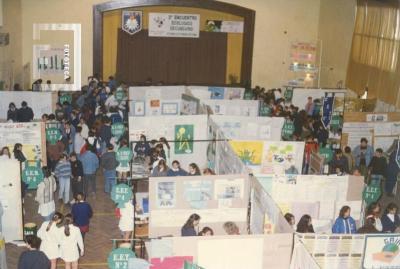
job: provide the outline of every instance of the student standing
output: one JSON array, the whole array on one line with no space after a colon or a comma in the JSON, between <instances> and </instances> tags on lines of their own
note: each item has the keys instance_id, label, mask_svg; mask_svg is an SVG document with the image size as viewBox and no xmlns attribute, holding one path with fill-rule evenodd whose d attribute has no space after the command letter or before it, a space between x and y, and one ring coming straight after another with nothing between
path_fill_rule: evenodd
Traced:
<instances>
[{"instance_id":1,"label":"student standing","mask_svg":"<svg viewBox=\"0 0 400 269\"><path fill-rule=\"evenodd\" d=\"M81 156L81 161L83 166L84 178L84 193L86 197L88 196L89 192L89 184L91 187L91 192L94 197L96 193L96 173L97 169L99 166L99 161L97 156L94 152L93 153L94 149L91 145L88 150Z\"/></svg>"},{"instance_id":2,"label":"student standing","mask_svg":"<svg viewBox=\"0 0 400 269\"><path fill-rule=\"evenodd\" d=\"M383 177L387 176L386 175L387 167L387 161L385 157L383 155L383 151L381 148L377 148L379 149L376 149L375 154L370 163L368 167L369 169L369 173L372 177L379 178L379 181L381 181Z\"/></svg>"},{"instance_id":3,"label":"student standing","mask_svg":"<svg viewBox=\"0 0 400 269\"><path fill-rule=\"evenodd\" d=\"M361 174L364 176L368 175L367 174L367 167L368 167L370 163L374 153L373 148L369 145L368 144L368 140L365 138L361 138L360 143L360 145L356 146L353 150L353 154L355 161L355 166L360 168Z\"/></svg>"},{"instance_id":4,"label":"student standing","mask_svg":"<svg viewBox=\"0 0 400 269\"><path fill-rule=\"evenodd\" d=\"M141 135L140 137L140 141L136 143L135 147L134 148L134 152L135 152L137 157L141 157L144 158L150 154L150 146L148 142L146 141L146 137L145 135Z\"/></svg>"},{"instance_id":5,"label":"student standing","mask_svg":"<svg viewBox=\"0 0 400 269\"><path fill-rule=\"evenodd\" d=\"M332 228L332 233L337 234L352 234L356 233L356 224L353 218L350 216L351 210L349 206L343 206L340 211L339 216L336 220Z\"/></svg>"},{"instance_id":6,"label":"student standing","mask_svg":"<svg viewBox=\"0 0 400 269\"><path fill-rule=\"evenodd\" d=\"M120 217L119 224L118 226L121 231L123 235L123 239L125 240L129 240L134 227L134 210L135 210L133 205L132 200L124 204L124 208L120 208Z\"/></svg>"},{"instance_id":7,"label":"student standing","mask_svg":"<svg viewBox=\"0 0 400 269\"><path fill-rule=\"evenodd\" d=\"M381 211L381 207L379 203L375 202L374 202L370 204L367 209L367 219L369 218L373 218L374 220L374 224L377 231L380 232L382 231L382 223L380 217Z\"/></svg>"},{"instance_id":8,"label":"student standing","mask_svg":"<svg viewBox=\"0 0 400 269\"><path fill-rule=\"evenodd\" d=\"M9 110L7 112L7 121L10 122L17 122L18 111L17 110L15 104L11 102L9 105Z\"/></svg>"},{"instance_id":9,"label":"student standing","mask_svg":"<svg viewBox=\"0 0 400 269\"><path fill-rule=\"evenodd\" d=\"M79 156L81 154L82 150L84 147L86 143L85 139L82 135L82 127L78 126L76 129L76 132L74 140L74 152Z\"/></svg>"},{"instance_id":10,"label":"student standing","mask_svg":"<svg viewBox=\"0 0 400 269\"><path fill-rule=\"evenodd\" d=\"M84 255L84 246L82 236L79 228L73 225L73 218L71 214L68 214L65 216L64 227L59 230L60 236L60 257L64 260L66 269L78 269L78 263L79 257Z\"/></svg>"},{"instance_id":11,"label":"student standing","mask_svg":"<svg viewBox=\"0 0 400 269\"><path fill-rule=\"evenodd\" d=\"M200 222L201 217L197 214L192 214L186 222L181 229L181 236L197 236L198 232L196 231L196 227L198 230L198 226Z\"/></svg>"},{"instance_id":12,"label":"student standing","mask_svg":"<svg viewBox=\"0 0 400 269\"><path fill-rule=\"evenodd\" d=\"M29 107L26 101L24 101L21 103L21 107L19 110L18 108L17 117L18 122L30 122L33 120L34 116L33 110Z\"/></svg>"},{"instance_id":13,"label":"student standing","mask_svg":"<svg viewBox=\"0 0 400 269\"><path fill-rule=\"evenodd\" d=\"M116 155L114 151L114 146L110 144L108 145L107 146L107 152L102 155L101 158L101 168L103 169L104 183L105 184L104 189L105 193L110 193L113 187L116 183L116 168L117 168L119 164L117 160L116 159Z\"/></svg>"},{"instance_id":14,"label":"student standing","mask_svg":"<svg viewBox=\"0 0 400 269\"><path fill-rule=\"evenodd\" d=\"M83 167L81 161L77 159L77 154L73 152L70 156L71 170L72 174L71 181L71 185L73 196L74 198L80 192L84 192L83 185Z\"/></svg>"},{"instance_id":15,"label":"student standing","mask_svg":"<svg viewBox=\"0 0 400 269\"><path fill-rule=\"evenodd\" d=\"M45 221L51 221L52 217L55 210L54 193L57 187L55 179L51 173L50 169L47 167L43 167L42 169L44 176L44 178L42 182L38 184L35 200L39 203L38 213L43 217Z\"/></svg>"},{"instance_id":16,"label":"student standing","mask_svg":"<svg viewBox=\"0 0 400 269\"><path fill-rule=\"evenodd\" d=\"M398 209L397 205L393 203L389 203L387 207L386 208L385 213L382 217L381 219L382 223L382 232L391 233L399 232L400 222L400 218L398 214Z\"/></svg>"},{"instance_id":17,"label":"student standing","mask_svg":"<svg viewBox=\"0 0 400 269\"><path fill-rule=\"evenodd\" d=\"M63 217L62 213L56 212L50 221L44 221L37 233L37 235L42 241L40 248L45 254L51 262L51 269L56 269L57 264L57 260L60 256L59 247L59 241L60 227L62 227Z\"/></svg>"},{"instance_id":18,"label":"student standing","mask_svg":"<svg viewBox=\"0 0 400 269\"><path fill-rule=\"evenodd\" d=\"M65 204L69 203L70 185L70 181L72 173L71 169L71 165L66 154L63 154L61 158L55 168L55 174L58 179L59 185L59 191L58 195L59 201L64 203Z\"/></svg>"},{"instance_id":19,"label":"student standing","mask_svg":"<svg viewBox=\"0 0 400 269\"><path fill-rule=\"evenodd\" d=\"M166 177L168 175L168 171L169 169L164 159L160 159L156 167L154 167L153 171L151 176L154 177Z\"/></svg>"},{"instance_id":20,"label":"student standing","mask_svg":"<svg viewBox=\"0 0 400 269\"><path fill-rule=\"evenodd\" d=\"M26 237L27 246L28 245L29 250L22 253L19 259L18 264L18 269L50 269L50 261L42 251L38 250L40 248L41 242L40 238L37 237L32 235L30 235Z\"/></svg>"},{"instance_id":21,"label":"student standing","mask_svg":"<svg viewBox=\"0 0 400 269\"><path fill-rule=\"evenodd\" d=\"M187 176L188 174L187 172L180 167L180 165L179 161L175 160L172 162L172 166L169 170L168 169L167 176L177 177L175 176Z\"/></svg>"},{"instance_id":22,"label":"student standing","mask_svg":"<svg viewBox=\"0 0 400 269\"><path fill-rule=\"evenodd\" d=\"M74 224L79 228L83 239L85 238L85 234L89 231L89 227L90 219L93 215L93 212L91 207L89 203L84 200L84 194L82 193L78 193L75 197L77 202L73 204L71 214L72 212Z\"/></svg>"},{"instance_id":23,"label":"student standing","mask_svg":"<svg viewBox=\"0 0 400 269\"><path fill-rule=\"evenodd\" d=\"M294 232L296 230L295 217L294 215L290 213L286 213L284 216L285 219L292 228Z\"/></svg>"},{"instance_id":24,"label":"student standing","mask_svg":"<svg viewBox=\"0 0 400 269\"><path fill-rule=\"evenodd\" d=\"M22 144L18 143L17 142L14 146L14 151L13 149L14 157L14 158L18 160L21 164L22 163L26 161L26 158L22 151Z\"/></svg>"},{"instance_id":25,"label":"student standing","mask_svg":"<svg viewBox=\"0 0 400 269\"><path fill-rule=\"evenodd\" d=\"M306 214L302 216L297 225L297 229L296 232L301 233L314 233L314 229L313 228L311 216L310 216Z\"/></svg>"}]
</instances>

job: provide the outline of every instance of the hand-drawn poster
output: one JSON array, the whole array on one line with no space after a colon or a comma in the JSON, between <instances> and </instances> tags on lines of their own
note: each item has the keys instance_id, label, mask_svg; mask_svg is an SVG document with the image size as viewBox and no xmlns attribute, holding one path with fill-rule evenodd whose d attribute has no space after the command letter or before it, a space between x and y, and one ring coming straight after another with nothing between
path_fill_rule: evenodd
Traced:
<instances>
[{"instance_id":1,"label":"hand-drawn poster","mask_svg":"<svg viewBox=\"0 0 400 269\"><path fill-rule=\"evenodd\" d=\"M261 163L263 148L263 142L261 141L236 141L234 140L229 142L232 148L238 157L242 160L245 165L254 165L252 166L260 165Z\"/></svg>"},{"instance_id":2,"label":"hand-drawn poster","mask_svg":"<svg viewBox=\"0 0 400 269\"><path fill-rule=\"evenodd\" d=\"M242 178L237 178L239 179L229 180L224 179L216 180L215 181L215 199L240 199L244 197L244 179Z\"/></svg>"},{"instance_id":3,"label":"hand-drawn poster","mask_svg":"<svg viewBox=\"0 0 400 269\"><path fill-rule=\"evenodd\" d=\"M175 125L175 154L192 154L193 152L194 127L193 125Z\"/></svg>"},{"instance_id":4,"label":"hand-drawn poster","mask_svg":"<svg viewBox=\"0 0 400 269\"><path fill-rule=\"evenodd\" d=\"M157 207L160 208L174 208L176 204L176 187L175 182L158 182L156 190L156 195Z\"/></svg>"},{"instance_id":5,"label":"hand-drawn poster","mask_svg":"<svg viewBox=\"0 0 400 269\"><path fill-rule=\"evenodd\" d=\"M202 209L206 208L207 204L207 200L208 201L212 199L212 182L209 180L204 180L200 181L185 181L184 184L184 194L185 200L189 202L190 206L195 209Z\"/></svg>"}]
</instances>

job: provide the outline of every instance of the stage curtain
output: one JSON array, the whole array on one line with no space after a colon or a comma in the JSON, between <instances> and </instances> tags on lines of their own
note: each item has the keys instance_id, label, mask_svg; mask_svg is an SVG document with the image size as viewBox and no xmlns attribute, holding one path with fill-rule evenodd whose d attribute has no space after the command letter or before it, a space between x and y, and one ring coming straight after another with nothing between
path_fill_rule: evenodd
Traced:
<instances>
[{"instance_id":1,"label":"stage curtain","mask_svg":"<svg viewBox=\"0 0 400 269\"><path fill-rule=\"evenodd\" d=\"M400 33L399 28L400 24L399 1L395 0L380 1L372 0L358 0L355 27L353 36L352 47L347 76L347 87L355 91L360 94L364 93L365 87L368 87L368 96L377 98L388 103L393 104L399 107L399 102L400 70L399 57Z\"/></svg>"},{"instance_id":2,"label":"stage curtain","mask_svg":"<svg viewBox=\"0 0 400 269\"><path fill-rule=\"evenodd\" d=\"M132 84L140 84L151 78L154 83L162 82L166 84L181 84L188 85L192 84L217 85L225 85L227 58L227 33L221 33L201 32L199 38L178 38L156 37L149 37L147 29L131 36L120 29L118 33L117 72L117 78L122 81Z\"/></svg>"}]
</instances>

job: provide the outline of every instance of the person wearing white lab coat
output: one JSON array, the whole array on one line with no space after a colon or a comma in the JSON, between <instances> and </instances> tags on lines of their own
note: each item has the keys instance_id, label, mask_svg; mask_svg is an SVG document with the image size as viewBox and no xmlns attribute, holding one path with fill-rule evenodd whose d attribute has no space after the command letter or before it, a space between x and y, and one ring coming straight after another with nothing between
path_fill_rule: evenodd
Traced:
<instances>
[{"instance_id":1,"label":"person wearing white lab coat","mask_svg":"<svg viewBox=\"0 0 400 269\"><path fill-rule=\"evenodd\" d=\"M43 222L37 233L37 235L41 240L40 250L44 253L51 262L51 269L56 269L57 265L57 260L60 256L59 242L60 240L60 233L62 229L63 215L57 211L53 216L51 220Z\"/></svg>"},{"instance_id":2,"label":"person wearing white lab coat","mask_svg":"<svg viewBox=\"0 0 400 269\"><path fill-rule=\"evenodd\" d=\"M60 231L60 257L64 260L66 269L78 269L78 263L79 257L84 255L84 248L83 239L79 228L73 225L73 218L71 214L67 214L65 217L64 226Z\"/></svg>"},{"instance_id":3,"label":"person wearing white lab coat","mask_svg":"<svg viewBox=\"0 0 400 269\"><path fill-rule=\"evenodd\" d=\"M120 215L119 228L123 234L123 239L125 240L129 240L134 226L134 207L132 203L132 199L130 201L124 204L124 208L120 208Z\"/></svg>"}]
</instances>

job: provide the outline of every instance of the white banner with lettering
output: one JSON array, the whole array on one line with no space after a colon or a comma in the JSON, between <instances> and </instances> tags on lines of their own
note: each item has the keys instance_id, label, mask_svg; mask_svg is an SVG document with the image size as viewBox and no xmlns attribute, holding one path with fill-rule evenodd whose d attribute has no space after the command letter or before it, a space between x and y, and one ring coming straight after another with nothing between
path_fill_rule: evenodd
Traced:
<instances>
[{"instance_id":1,"label":"white banner with lettering","mask_svg":"<svg viewBox=\"0 0 400 269\"><path fill-rule=\"evenodd\" d=\"M176 37L195 38L199 38L200 26L200 15L196 14L182 14L160 13L149 13L149 36L158 37Z\"/></svg>"}]
</instances>

